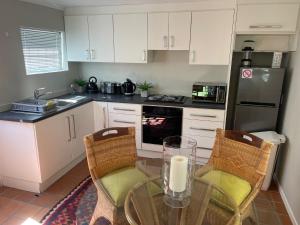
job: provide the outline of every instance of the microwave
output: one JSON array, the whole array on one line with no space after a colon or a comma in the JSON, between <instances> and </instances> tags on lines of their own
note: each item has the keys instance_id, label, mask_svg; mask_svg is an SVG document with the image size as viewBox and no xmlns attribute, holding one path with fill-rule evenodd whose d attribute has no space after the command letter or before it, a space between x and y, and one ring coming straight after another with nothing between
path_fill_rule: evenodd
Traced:
<instances>
[{"instance_id":1,"label":"microwave","mask_svg":"<svg viewBox=\"0 0 300 225\"><path fill-rule=\"evenodd\" d=\"M227 85L224 83L213 83L201 82L197 82L193 84L192 99L193 102L210 103L225 104L226 99L226 95Z\"/></svg>"}]
</instances>

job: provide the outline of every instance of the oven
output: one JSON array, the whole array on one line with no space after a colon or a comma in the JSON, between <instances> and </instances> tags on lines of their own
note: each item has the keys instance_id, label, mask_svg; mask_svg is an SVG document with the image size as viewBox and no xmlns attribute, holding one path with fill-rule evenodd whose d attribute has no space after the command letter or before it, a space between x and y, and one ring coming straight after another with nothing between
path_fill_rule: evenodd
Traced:
<instances>
[{"instance_id":1,"label":"oven","mask_svg":"<svg viewBox=\"0 0 300 225\"><path fill-rule=\"evenodd\" d=\"M142 138L143 144L149 145L163 145L163 138L170 136L181 135L182 131L182 125L183 109L181 108L174 107L152 106L144 105L143 110L142 127L143 131ZM154 150L153 148L148 150Z\"/></svg>"}]
</instances>

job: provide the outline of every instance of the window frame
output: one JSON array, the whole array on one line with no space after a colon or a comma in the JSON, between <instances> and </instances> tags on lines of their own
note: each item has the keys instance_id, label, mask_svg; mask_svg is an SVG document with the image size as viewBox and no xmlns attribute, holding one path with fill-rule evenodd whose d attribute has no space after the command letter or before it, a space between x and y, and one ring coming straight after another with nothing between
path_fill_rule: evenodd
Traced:
<instances>
[{"instance_id":1,"label":"window frame","mask_svg":"<svg viewBox=\"0 0 300 225\"><path fill-rule=\"evenodd\" d=\"M57 74L62 72L69 71L69 67L67 59L67 55L66 38L65 31L61 30L57 30L51 29L41 28L25 26L22 26L19 28L20 36L22 51L23 59L25 70L26 77L27 76L42 75L53 74ZM26 67L26 63L24 51L22 35L22 29L30 29L35 31L54 32L60 33L61 39L61 57L62 69L60 69L49 71L40 72L32 73L28 73L28 71Z\"/></svg>"}]
</instances>

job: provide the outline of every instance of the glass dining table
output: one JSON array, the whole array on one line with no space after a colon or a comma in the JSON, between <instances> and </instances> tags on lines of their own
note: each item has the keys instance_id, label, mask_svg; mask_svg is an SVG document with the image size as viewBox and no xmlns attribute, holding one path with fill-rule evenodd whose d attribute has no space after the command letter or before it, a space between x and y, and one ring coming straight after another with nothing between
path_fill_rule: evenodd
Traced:
<instances>
[{"instance_id":1,"label":"glass dining table","mask_svg":"<svg viewBox=\"0 0 300 225\"><path fill-rule=\"evenodd\" d=\"M241 224L238 209L231 198L219 188L199 178L194 178L192 186L192 190L190 198L190 202L188 206L184 208L175 208L171 207L164 202L164 193L162 189L163 180L160 174L162 163L160 160L141 160L137 162L137 167L152 178L133 187L129 192L126 198L124 206L126 217L130 225L237 225Z\"/></svg>"}]
</instances>

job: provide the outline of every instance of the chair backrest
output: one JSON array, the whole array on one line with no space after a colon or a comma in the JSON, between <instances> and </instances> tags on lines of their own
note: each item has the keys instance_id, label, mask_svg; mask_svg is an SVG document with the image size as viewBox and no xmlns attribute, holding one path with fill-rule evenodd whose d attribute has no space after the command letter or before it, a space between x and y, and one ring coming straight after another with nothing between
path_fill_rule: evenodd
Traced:
<instances>
[{"instance_id":1,"label":"chair backrest","mask_svg":"<svg viewBox=\"0 0 300 225\"><path fill-rule=\"evenodd\" d=\"M130 166L134 166L137 158L136 146L135 139L135 127L116 127L114 128L107 128L92 134L84 137L84 143L85 143L87 159L90 172L94 181L109 173L115 170L125 167Z\"/></svg>"},{"instance_id":2,"label":"chair backrest","mask_svg":"<svg viewBox=\"0 0 300 225\"><path fill-rule=\"evenodd\" d=\"M240 177L246 180L253 186L260 180L262 176L265 176L267 169L270 153L272 149L273 144L266 142L259 138L255 136L245 132L239 131L226 131L221 129L217 129L215 142L212 154L208 164L213 165L214 169L215 168L232 174Z\"/></svg>"}]
</instances>

